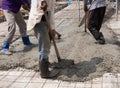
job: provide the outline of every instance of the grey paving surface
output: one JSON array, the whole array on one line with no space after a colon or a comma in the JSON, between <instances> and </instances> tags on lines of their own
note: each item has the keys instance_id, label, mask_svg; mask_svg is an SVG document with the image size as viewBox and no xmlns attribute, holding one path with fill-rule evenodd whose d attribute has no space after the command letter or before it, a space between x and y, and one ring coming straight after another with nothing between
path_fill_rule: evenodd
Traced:
<instances>
[{"instance_id":1,"label":"grey paving surface","mask_svg":"<svg viewBox=\"0 0 120 88\"><path fill-rule=\"evenodd\" d=\"M30 70L18 71L13 70L9 71L0 71L0 88L120 88L120 74L118 73L105 73L102 77L93 79L89 81L83 82L68 82L57 80L44 79L40 78L39 73L40 72L28 71Z\"/></svg>"},{"instance_id":2,"label":"grey paving surface","mask_svg":"<svg viewBox=\"0 0 120 88\"><path fill-rule=\"evenodd\" d=\"M39 73L40 72L36 72L29 70L24 69L22 70L18 70L20 71L14 70L4 71L0 71L0 88L120 88L120 73L105 73L102 77L93 79L88 81L82 82L68 82L59 80L55 80L45 79L40 78ZM119 22L120 18L118 21L114 21L116 20L115 19L111 20L108 24L108 27L109 25L114 32L115 32L117 36L119 41L120 41L120 20ZM73 3L73 4L67 7L66 9L68 9L69 7L69 11L71 9L77 9L76 4L77 3ZM57 22L56 27L60 27L59 26L62 22L64 19L60 18L58 23L57 20L55 21ZM63 15L65 16L70 14L63 14L60 12L59 11L56 15L56 19L57 19L57 16L61 14L63 17ZM0 30L1 34L3 30ZM72 18L70 17L68 18L66 19L68 19ZM1 25L6 25L4 24L0 24Z\"/></svg>"}]
</instances>

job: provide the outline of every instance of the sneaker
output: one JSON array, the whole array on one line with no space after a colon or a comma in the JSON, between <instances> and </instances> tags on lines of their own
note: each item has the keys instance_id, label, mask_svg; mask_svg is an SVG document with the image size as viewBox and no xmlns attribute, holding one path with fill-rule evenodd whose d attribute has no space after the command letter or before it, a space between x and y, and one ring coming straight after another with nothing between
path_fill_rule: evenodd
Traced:
<instances>
[{"instance_id":1,"label":"sneaker","mask_svg":"<svg viewBox=\"0 0 120 88\"><path fill-rule=\"evenodd\" d=\"M12 55L12 51L11 53L8 49L3 49L0 51L0 55Z\"/></svg>"}]
</instances>

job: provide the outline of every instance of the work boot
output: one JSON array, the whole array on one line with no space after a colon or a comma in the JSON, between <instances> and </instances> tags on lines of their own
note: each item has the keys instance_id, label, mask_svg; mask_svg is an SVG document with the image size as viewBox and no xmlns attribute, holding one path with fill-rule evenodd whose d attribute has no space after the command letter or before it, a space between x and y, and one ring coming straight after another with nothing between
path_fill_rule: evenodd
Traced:
<instances>
[{"instance_id":1,"label":"work boot","mask_svg":"<svg viewBox=\"0 0 120 88\"><path fill-rule=\"evenodd\" d=\"M58 72L50 72L49 69L49 64L48 59L41 59L43 60L39 61L39 71L41 71L41 74L40 74L42 78L52 78L56 76L57 76Z\"/></svg>"},{"instance_id":2,"label":"work boot","mask_svg":"<svg viewBox=\"0 0 120 88\"><path fill-rule=\"evenodd\" d=\"M32 43L30 41L28 36L24 37L22 37L23 44L26 45L32 45Z\"/></svg>"},{"instance_id":3,"label":"work boot","mask_svg":"<svg viewBox=\"0 0 120 88\"><path fill-rule=\"evenodd\" d=\"M100 44L105 44L105 40L103 35L101 31L99 34L99 39L97 39L97 42Z\"/></svg>"},{"instance_id":4,"label":"work boot","mask_svg":"<svg viewBox=\"0 0 120 88\"><path fill-rule=\"evenodd\" d=\"M9 43L8 42L4 42L2 48L2 50L0 52L1 55L12 55L12 52L9 51Z\"/></svg>"}]
</instances>

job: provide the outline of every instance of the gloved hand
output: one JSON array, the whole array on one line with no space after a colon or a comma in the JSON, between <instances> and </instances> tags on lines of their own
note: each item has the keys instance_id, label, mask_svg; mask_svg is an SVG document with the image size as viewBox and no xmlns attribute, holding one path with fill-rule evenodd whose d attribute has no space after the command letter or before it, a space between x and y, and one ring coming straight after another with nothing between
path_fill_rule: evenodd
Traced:
<instances>
[{"instance_id":1,"label":"gloved hand","mask_svg":"<svg viewBox=\"0 0 120 88\"><path fill-rule=\"evenodd\" d=\"M42 1L41 4L41 9L44 11L48 10L47 9L47 2L46 1Z\"/></svg>"}]
</instances>

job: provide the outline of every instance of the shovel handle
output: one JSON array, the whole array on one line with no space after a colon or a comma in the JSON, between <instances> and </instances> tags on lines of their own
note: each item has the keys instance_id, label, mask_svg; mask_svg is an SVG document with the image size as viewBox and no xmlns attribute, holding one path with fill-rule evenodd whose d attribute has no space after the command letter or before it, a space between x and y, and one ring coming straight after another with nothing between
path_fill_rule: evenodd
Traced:
<instances>
[{"instance_id":1,"label":"shovel handle","mask_svg":"<svg viewBox=\"0 0 120 88\"><path fill-rule=\"evenodd\" d=\"M50 22L47 15L45 11L44 12L45 18L48 26L49 28L50 33L53 43L57 57L59 63L61 60L58 49L56 43L52 34L52 28L50 24Z\"/></svg>"},{"instance_id":2,"label":"shovel handle","mask_svg":"<svg viewBox=\"0 0 120 88\"><path fill-rule=\"evenodd\" d=\"M87 27L86 22L87 16L87 12L85 12L85 32L87 32L87 30L86 25Z\"/></svg>"}]
</instances>

